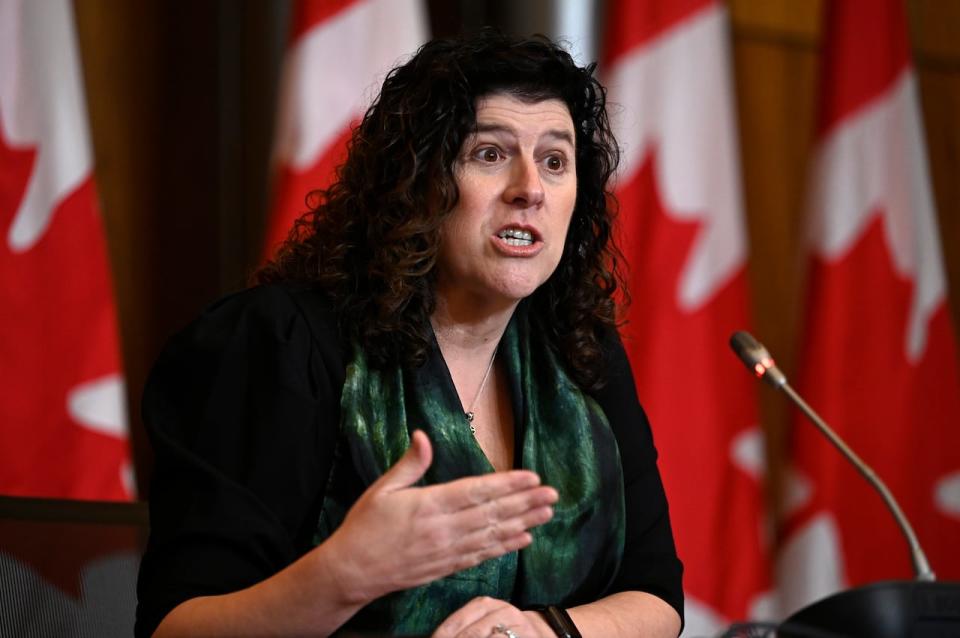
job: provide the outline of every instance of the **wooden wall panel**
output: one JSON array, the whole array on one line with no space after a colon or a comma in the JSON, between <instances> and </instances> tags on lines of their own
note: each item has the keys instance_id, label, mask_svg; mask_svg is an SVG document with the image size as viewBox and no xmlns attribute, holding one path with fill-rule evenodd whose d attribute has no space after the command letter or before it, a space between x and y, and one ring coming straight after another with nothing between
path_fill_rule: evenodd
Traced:
<instances>
[{"instance_id":1,"label":"wooden wall panel","mask_svg":"<svg viewBox=\"0 0 960 638\"><path fill-rule=\"evenodd\" d=\"M960 52L952 68L947 68L943 65L921 66L918 73L922 107L935 200L937 205L941 240L943 250L954 324L960 345Z\"/></svg>"},{"instance_id":2,"label":"wooden wall panel","mask_svg":"<svg viewBox=\"0 0 960 638\"><path fill-rule=\"evenodd\" d=\"M727 0L732 21L736 30L735 41L745 37L749 39L764 38L783 46L799 42L807 46L811 46L818 37L821 8L824 0Z\"/></svg>"},{"instance_id":3,"label":"wooden wall panel","mask_svg":"<svg viewBox=\"0 0 960 638\"><path fill-rule=\"evenodd\" d=\"M907 4L908 18L910 22L911 37L914 53L920 67L924 68L931 65L945 63L952 66L954 72L958 72L960 64L960 3L953 0L909 0Z\"/></svg>"},{"instance_id":4,"label":"wooden wall panel","mask_svg":"<svg viewBox=\"0 0 960 638\"><path fill-rule=\"evenodd\" d=\"M785 370L792 371L801 309L801 246L798 240L801 232L808 157L811 144L814 108L812 89L815 82L817 58L811 45L794 43L787 45L770 38L767 32L761 31L752 37L734 37L734 54L741 146L742 170L750 247L749 273L753 291L755 334L769 347ZM762 420L767 436L769 459L783 458L786 405L781 395L758 384ZM782 477L782 463L770 463L769 496L772 504Z\"/></svg>"},{"instance_id":5,"label":"wooden wall panel","mask_svg":"<svg viewBox=\"0 0 960 638\"><path fill-rule=\"evenodd\" d=\"M150 230L156 188L154 178L160 168L160 158L156 154L159 118L165 96L155 79L160 67L160 48L156 5L144 3L95 2L88 0L74 4L93 142L98 191L107 236L117 301L131 422L131 437L139 480L144 475L139 471L149 457L147 443L138 418L140 393L146 373L148 352L156 352L157 318L153 312L154 292L149 282L161 269ZM146 484L140 482L141 494Z\"/></svg>"}]
</instances>

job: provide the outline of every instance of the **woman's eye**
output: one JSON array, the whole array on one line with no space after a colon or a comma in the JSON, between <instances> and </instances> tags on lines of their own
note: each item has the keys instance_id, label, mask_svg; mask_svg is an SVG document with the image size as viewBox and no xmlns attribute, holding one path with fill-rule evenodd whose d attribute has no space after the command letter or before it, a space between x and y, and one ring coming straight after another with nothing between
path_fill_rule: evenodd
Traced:
<instances>
[{"instance_id":1,"label":"woman's eye","mask_svg":"<svg viewBox=\"0 0 960 638\"><path fill-rule=\"evenodd\" d=\"M552 155L547 158L545 163L548 170L553 172L557 172L562 171L565 167L565 160L561 157L556 155Z\"/></svg>"},{"instance_id":2,"label":"woman's eye","mask_svg":"<svg viewBox=\"0 0 960 638\"><path fill-rule=\"evenodd\" d=\"M480 150L478 154L481 160L485 162L489 162L493 163L501 159L501 153L495 148L489 147Z\"/></svg>"}]
</instances>

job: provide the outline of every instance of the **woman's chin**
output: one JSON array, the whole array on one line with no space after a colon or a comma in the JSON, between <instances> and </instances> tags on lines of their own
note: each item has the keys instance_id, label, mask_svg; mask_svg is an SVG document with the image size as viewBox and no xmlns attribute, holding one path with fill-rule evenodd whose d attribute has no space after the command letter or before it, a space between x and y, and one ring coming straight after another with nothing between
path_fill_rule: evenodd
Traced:
<instances>
[{"instance_id":1,"label":"woman's chin","mask_svg":"<svg viewBox=\"0 0 960 638\"><path fill-rule=\"evenodd\" d=\"M512 268L494 272L488 271L480 276L471 276L465 273L460 273L447 278L441 277L436 290L439 296L457 305L467 304L477 309L484 308L494 310L516 303L531 295L549 278L549 274L538 269L520 268Z\"/></svg>"},{"instance_id":2,"label":"woman's chin","mask_svg":"<svg viewBox=\"0 0 960 638\"><path fill-rule=\"evenodd\" d=\"M516 303L531 295L546 281L539 278L521 277L515 277L499 282L491 288L491 297L499 297L506 301L510 301Z\"/></svg>"}]
</instances>

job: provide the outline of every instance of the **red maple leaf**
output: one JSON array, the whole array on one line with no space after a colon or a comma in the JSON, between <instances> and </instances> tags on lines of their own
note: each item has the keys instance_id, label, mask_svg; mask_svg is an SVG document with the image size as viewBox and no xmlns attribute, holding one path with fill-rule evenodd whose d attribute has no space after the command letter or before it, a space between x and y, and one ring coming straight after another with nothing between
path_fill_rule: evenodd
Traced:
<instances>
[{"instance_id":1,"label":"red maple leaf","mask_svg":"<svg viewBox=\"0 0 960 638\"><path fill-rule=\"evenodd\" d=\"M4 301L0 315L0 360L4 361L0 381L0 492L11 495L127 500L118 470L128 456L127 441L79 426L67 413L67 394L78 385L119 371L116 320L103 235L92 180L88 179L58 204L51 223L37 243L23 252L12 252L6 238L28 181L36 151L11 149L0 133L0 152L5 174L0 203L0 296Z\"/></svg>"},{"instance_id":2,"label":"red maple leaf","mask_svg":"<svg viewBox=\"0 0 960 638\"><path fill-rule=\"evenodd\" d=\"M758 481L731 462L734 437L757 425L756 388L726 347L731 332L749 326L746 282L743 268L702 306L689 312L678 306L679 278L702 225L678 221L666 211L657 186L656 152L649 153L636 177L618 191L620 206L620 243L629 264L629 287L633 300L623 338L635 375L638 393L652 423L680 557L685 562L685 590L731 619L746 619L752 598L769 587L766 552L761 533L762 490Z\"/></svg>"}]
</instances>

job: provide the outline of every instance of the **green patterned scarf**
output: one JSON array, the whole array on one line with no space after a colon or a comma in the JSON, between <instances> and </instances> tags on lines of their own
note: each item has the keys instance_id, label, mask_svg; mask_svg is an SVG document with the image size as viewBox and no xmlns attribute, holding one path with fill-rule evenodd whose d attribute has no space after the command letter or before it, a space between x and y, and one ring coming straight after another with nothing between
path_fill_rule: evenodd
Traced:
<instances>
[{"instance_id":1,"label":"green patterned scarf","mask_svg":"<svg viewBox=\"0 0 960 638\"><path fill-rule=\"evenodd\" d=\"M622 471L617 443L601 408L568 377L539 330L532 330L521 304L507 328L498 350L508 375L520 444L515 465L538 473L543 483L556 487L560 497L552 520L532 531L534 542L523 550L496 558L423 586L387 595L361 610L343 629L388 632L394 635L430 634L445 618L474 597L484 595L506 600L523 609L540 604L575 604L600 597L617 572L624 543L624 512ZM323 504L316 541L323 542L342 521L349 507L365 489L399 459L408 448L411 431L424 429L434 448L433 462L422 483L435 484L494 471L469 429L446 365L435 342L426 365L415 370L370 368L360 347L348 367L341 400L341 435Z\"/></svg>"}]
</instances>

